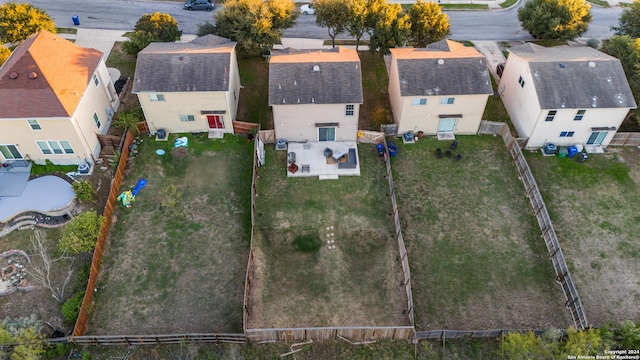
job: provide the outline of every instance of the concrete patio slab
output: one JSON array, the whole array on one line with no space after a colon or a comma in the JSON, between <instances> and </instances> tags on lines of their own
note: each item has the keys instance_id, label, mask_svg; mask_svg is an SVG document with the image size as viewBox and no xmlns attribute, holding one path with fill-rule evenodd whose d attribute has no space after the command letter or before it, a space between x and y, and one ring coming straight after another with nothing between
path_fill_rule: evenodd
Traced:
<instances>
[{"instance_id":1,"label":"concrete patio slab","mask_svg":"<svg viewBox=\"0 0 640 360\"><path fill-rule=\"evenodd\" d=\"M360 176L360 163L358 155L357 143L354 141L348 141L344 142L323 142L289 143L287 153L295 153L295 163L299 169L294 173L287 170L287 177L313 177L317 176L323 179L334 179L338 176ZM338 162L349 160L345 158L348 157L349 149L355 149L356 159L356 163L355 168L341 168ZM332 156L326 157L323 151L327 148L331 149L333 154L344 153L345 157L339 157L336 159ZM289 164L283 164L286 168Z\"/></svg>"}]
</instances>

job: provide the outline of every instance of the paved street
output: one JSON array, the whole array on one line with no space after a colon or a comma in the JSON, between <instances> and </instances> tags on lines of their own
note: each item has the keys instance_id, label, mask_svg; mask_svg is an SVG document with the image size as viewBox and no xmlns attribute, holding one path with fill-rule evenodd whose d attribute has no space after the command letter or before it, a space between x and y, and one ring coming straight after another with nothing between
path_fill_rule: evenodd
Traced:
<instances>
[{"instance_id":1,"label":"paved street","mask_svg":"<svg viewBox=\"0 0 640 360\"><path fill-rule=\"evenodd\" d=\"M197 25L212 20L212 13L204 11L184 11L180 2L113 0L92 1L78 0L53 1L49 0L28 0L35 6L46 10L60 27L74 27L71 18L74 14L80 17L81 24L79 28L121 30L131 30L139 18L144 14L157 11L171 14L178 22L181 30L186 34L196 34ZM450 18L452 33L451 38L455 40L523 40L530 39L529 34L522 30L517 19L517 7L508 10L488 11L446 11ZM608 38L613 34L608 28L617 24L621 8L603 8L592 6L593 19L585 38ZM300 16L295 27L284 32L284 37L297 38L328 39L327 29L315 26L315 16ZM345 34L337 38L349 38ZM0 2L6 2L10 0L0 0Z\"/></svg>"}]
</instances>

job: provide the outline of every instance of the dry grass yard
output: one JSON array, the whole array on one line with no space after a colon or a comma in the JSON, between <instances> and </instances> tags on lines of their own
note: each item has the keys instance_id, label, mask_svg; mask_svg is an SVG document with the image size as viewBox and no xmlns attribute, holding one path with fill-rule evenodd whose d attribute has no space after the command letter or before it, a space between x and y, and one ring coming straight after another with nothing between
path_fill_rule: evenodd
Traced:
<instances>
[{"instance_id":1,"label":"dry grass yard","mask_svg":"<svg viewBox=\"0 0 640 360\"><path fill-rule=\"evenodd\" d=\"M401 285L402 277L393 225L387 180L384 175L384 163L378 158L373 145L361 144L358 148L362 176L320 181L316 178L286 178L286 153L267 146L266 165L259 168L254 264L248 303L248 328L317 327L340 326L381 326L408 325L408 318L403 312L406 307L406 296ZM335 249L328 249L327 234L333 234Z\"/></svg>"},{"instance_id":2,"label":"dry grass yard","mask_svg":"<svg viewBox=\"0 0 640 360\"><path fill-rule=\"evenodd\" d=\"M401 138L397 140L399 151L397 157L392 159L395 187L411 271L417 330L456 329L464 330L481 329L565 328L571 324L570 316L564 305L564 296L556 283L552 265L546 256L546 249L521 182L517 176L511 159L500 137L488 136L458 136L459 145L450 157L437 158L436 149L449 150L450 141L438 141L432 137L426 137L413 144L402 144ZM455 154L463 155L461 160L455 160Z\"/></svg>"},{"instance_id":3,"label":"dry grass yard","mask_svg":"<svg viewBox=\"0 0 640 360\"><path fill-rule=\"evenodd\" d=\"M575 159L543 157L539 154L525 153L545 201L590 324L596 326L631 320L637 321L640 315L640 211L640 149L633 147L618 148L609 147L606 155L591 155L584 164L577 163Z\"/></svg>"},{"instance_id":4,"label":"dry grass yard","mask_svg":"<svg viewBox=\"0 0 640 360\"><path fill-rule=\"evenodd\" d=\"M148 180L147 186L141 190L130 209L119 204L111 234L108 239L93 310L89 323L87 334L141 334L223 332L241 332L243 292L249 242L250 219L249 214L252 150L253 143L247 143L246 138L229 136L221 140L207 140L205 135L189 136L189 145L187 154L176 153L172 148L174 135L168 142L156 142L150 138L145 138L137 158L132 159L122 190L133 187L142 176ZM167 153L161 157L155 154L155 149L163 148Z\"/></svg>"}]
</instances>

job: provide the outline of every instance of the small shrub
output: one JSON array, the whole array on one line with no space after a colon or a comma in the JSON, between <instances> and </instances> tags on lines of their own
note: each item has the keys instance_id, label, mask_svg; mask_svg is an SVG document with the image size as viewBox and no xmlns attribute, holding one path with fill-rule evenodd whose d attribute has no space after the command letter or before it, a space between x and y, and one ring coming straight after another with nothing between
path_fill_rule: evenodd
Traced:
<instances>
[{"instance_id":1,"label":"small shrub","mask_svg":"<svg viewBox=\"0 0 640 360\"><path fill-rule=\"evenodd\" d=\"M58 250L62 253L73 255L85 252L89 252L94 249L101 224L104 220L104 216L98 215L94 210L84 212L77 216L63 227L61 238L58 244Z\"/></svg>"},{"instance_id":2,"label":"small shrub","mask_svg":"<svg viewBox=\"0 0 640 360\"><path fill-rule=\"evenodd\" d=\"M594 38L591 38L586 41L587 46L588 46L595 49L598 49L600 41L599 40Z\"/></svg>"},{"instance_id":3,"label":"small shrub","mask_svg":"<svg viewBox=\"0 0 640 360\"><path fill-rule=\"evenodd\" d=\"M308 253L313 253L318 252L322 244L320 240L317 236L311 235L301 235L296 238L293 243L294 247L297 251Z\"/></svg>"},{"instance_id":4,"label":"small shrub","mask_svg":"<svg viewBox=\"0 0 640 360\"><path fill-rule=\"evenodd\" d=\"M73 325L76 321L81 307L85 292L83 291L76 294L64 302L61 309L62 314L66 322Z\"/></svg>"},{"instance_id":5,"label":"small shrub","mask_svg":"<svg viewBox=\"0 0 640 360\"><path fill-rule=\"evenodd\" d=\"M76 194L77 198L83 203L94 203L97 198L97 193L94 185L90 180L83 179L73 183L73 189Z\"/></svg>"},{"instance_id":6,"label":"small shrub","mask_svg":"<svg viewBox=\"0 0 640 360\"><path fill-rule=\"evenodd\" d=\"M131 131L134 135L138 135L138 129L136 125L140 122L144 120L142 110L139 106L138 108L124 111L118 114L117 121L115 122L115 126L126 131L127 130Z\"/></svg>"}]
</instances>

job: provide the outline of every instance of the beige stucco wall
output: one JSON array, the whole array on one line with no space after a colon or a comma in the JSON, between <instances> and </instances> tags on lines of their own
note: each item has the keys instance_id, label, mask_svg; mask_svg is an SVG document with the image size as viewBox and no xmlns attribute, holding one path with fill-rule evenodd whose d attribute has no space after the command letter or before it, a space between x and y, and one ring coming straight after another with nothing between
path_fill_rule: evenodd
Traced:
<instances>
[{"instance_id":1,"label":"beige stucco wall","mask_svg":"<svg viewBox=\"0 0 640 360\"><path fill-rule=\"evenodd\" d=\"M315 123L340 123L336 129L336 141L353 141L357 139L358 122L359 112L359 104L354 104L354 116L345 116L345 108L347 104L294 104L290 105L278 105L272 106L273 112L276 137L292 141L318 141L318 128Z\"/></svg>"},{"instance_id":2,"label":"beige stucco wall","mask_svg":"<svg viewBox=\"0 0 640 360\"><path fill-rule=\"evenodd\" d=\"M592 128L605 127L612 127L618 129L628 112L630 108L599 109L587 108L584 116L582 120L578 121L573 120L579 109L556 109L557 113L553 121L547 122L545 120L549 110L542 110L537 120L537 124L530 136L526 146L527 149L532 149L544 147L547 142L556 144L558 146L568 146L576 144L586 144L592 133ZM608 130L607 136L601 146L607 146L615 134L616 130ZM575 131L574 137L560 137L560 133L564 131Z\"/></svg>"},{"instance_id":3,"label":"beige stucco wall","mask_svg":"<svg viewBox=\"0 0 640 360\"><path fill-rule=\"evenodd\" d=\"M229 91L227 95L228 110L231 121L235 121L237 117L237 109L240 96L241 81L240 80L239 69L237 61L236 51L234 47L231 53L230 64L229 85L230 83Z\"/></svg>"},{"instance_id":4,"label":"beige stucco wall","mask_svg":"<svg viewBox=\"0 0 640 360\"><path fill-rule=\"evenodd\" d=\"M228 106L230 100L233 100L233 95L226 92L163 92L164 101L150 101L150 92L141 92L137 94L151 133L155 133L159 129L163 129L168 133L197 132L208 132L209 128L206 116L201 114L201 111L224 111L223 117L225 132L233 133L232 117ZM193 115L196 120L192 122L182 122L179 115Z\"/></svg>"},{"instance_id":5,"label":"beige stucco wall","mask_svg":"<svg viewBox=\"0 0 640 360\"><path fill-rule=\"evenodd\" d=\"M9 144L16 145L23 156L29 158L39 164L44 164L47 159L53 163L60 165L79 164L87 161L91 163L99 156L100 148L96 133L106 134L110 125L106 108L110 108L115 112L119 102L118 98L103 61L101 61L96 71L99 81L98 87L91 78L83 94L78 94L81 99L74 113L70 118L44 118L32 117L20 119L0 119L0 144ZM69 141L75 154L43 154L35 141ZM43 130L32 130L26 119L37 119ZM99 116L102 126L98 129L93 118L94 111Z\"/></svg>"},{"instance_id":6,"label":"beige stucco wall","mask_svg":"<svg viewBox=\"0 0 640 360\"><path fill-rule=\"evenodd\" d=\"M489 95L484 94L474 95L421 96L409 97L402 97L401 93L396 58L392 57L389 73L389 96L395 121L398 125L398 135L409 131L416 132L421 131L425 134L436 134L439 125L440 115L449 115L458 114L463 116L457 119L456 126L454 133L461 135L469 135L477 133ZM454 97L454 104L441 105L439 100L443 97ZM412 99L427 98L427 105L412 105Z\"/></svg>"},{"instance_id":7,"label":"beige stucco wall","mask_svg":"<svg viewBox=\"0 0 640 360\"><path fill-rule=\"evenodd\" d=\"M582 120L577 122L573 120L579 109L541 109L534 85L531 73L527 62L512 53L508 58L499 86L499 93L519 137L529 138L526 149L534 149L544 147L545 143L553 143L559 146L568 146L576 144L585 144L592 133L592 128L603 127L614 127L618 129L630 109L626 108L585 108L586 112ZM549 110L556 110L557 113L553 121L547 122L545 120ZM607 135L602 145L607 146L616 132L612 129ZM560 137L560 133L564 131L575 131L574 137ZM520 75L526 84L522 88L518 82Z\"/></svg>"}]
</instances>

